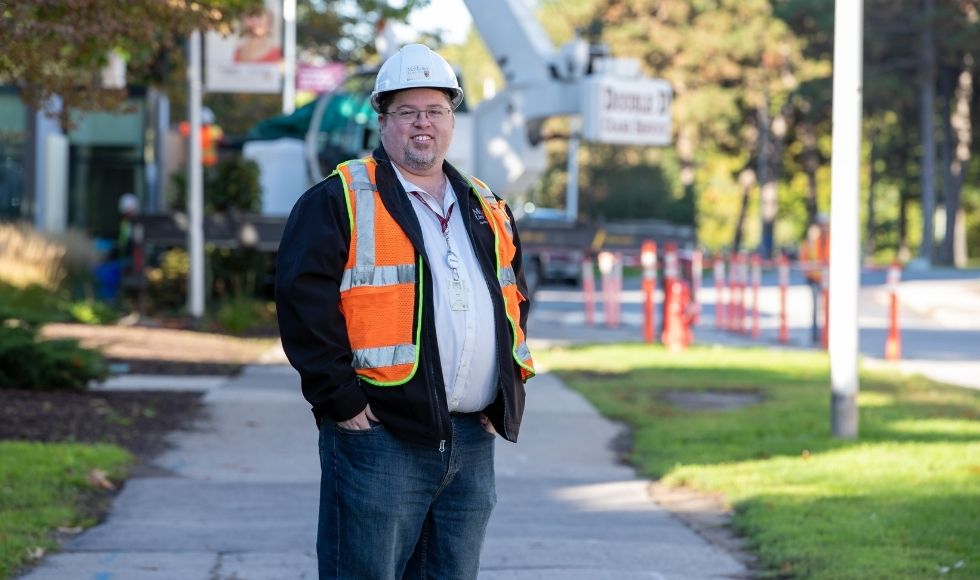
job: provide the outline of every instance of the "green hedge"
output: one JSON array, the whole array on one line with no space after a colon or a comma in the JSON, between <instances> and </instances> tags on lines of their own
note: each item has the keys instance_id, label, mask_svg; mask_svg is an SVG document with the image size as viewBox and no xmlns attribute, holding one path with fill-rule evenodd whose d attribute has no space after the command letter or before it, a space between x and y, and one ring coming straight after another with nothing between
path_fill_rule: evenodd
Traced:
<instances>
[{"instance_id":1,"label":"green hedge","mask_svg":"<svg viewBox=\"0 0 980 580\"><path fill-rule=\"evenodd\" d=\"M79 346L78 342L73 340L39 340L35 328L9 320L0 323L0 388L35 390L65 390L84 391L91 380L102 381L108 376L107 366L99 352Z\"/></svg>"}]
</instances>

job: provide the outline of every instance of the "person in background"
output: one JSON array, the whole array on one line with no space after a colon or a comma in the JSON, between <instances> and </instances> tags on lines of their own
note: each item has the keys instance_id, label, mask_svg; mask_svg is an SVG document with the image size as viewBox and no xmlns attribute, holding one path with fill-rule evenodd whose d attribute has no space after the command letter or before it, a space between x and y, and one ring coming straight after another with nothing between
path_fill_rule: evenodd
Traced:
<instances>
[{"instance_id":1,"label":"person in background","mask_svg":"<svg viewBox=\"0 0 980 580\"><path fill-rule=\"evenodd\" d=\"M808 284L811 288L812 304L811 338L814 344L821 342L820 323L820 317L823 307L822 302L824 278L826 269L829 263L829 222L827 214L819 213L814 223L808 227L806 236L801 245L800 252L800 261Z\"/></svg>"},{"instance_id":2,"label":"person in background","mask_svg":"<svg viewBox=\"0 0 980 580\"><path fill-rule=\"evenodd\" d=\"M371 100L378 117L382 145L367 158L348 161L300 197L289 216L279 248L275 296L284 351L297 371L319 428L321 483L317 550L320 579L476 578L487 524L496 500L494 477L494 432L512 442L517 440L525 403L524 382L535 373L525 337L528 309L519 238L511 211L480 179L462 173L445 160L455 127L454 110L464 97L453 70L443 58L422 44L408 44L387 60L379 70Z\"/></svg>"},{"instance_id":3,"label":"person in background","mask_svg":"<svg viewBox=\"0 0 980 580\"><path fill-rule=\"evenodd\" d=\"M134 242L133 237L134 221L139 213L139 199L134 193L125 193L119 197L117 209L120 217L120 223L117 241L117 246L119 258L127 265L131 263Z\"/></svg>"}]
</instances>

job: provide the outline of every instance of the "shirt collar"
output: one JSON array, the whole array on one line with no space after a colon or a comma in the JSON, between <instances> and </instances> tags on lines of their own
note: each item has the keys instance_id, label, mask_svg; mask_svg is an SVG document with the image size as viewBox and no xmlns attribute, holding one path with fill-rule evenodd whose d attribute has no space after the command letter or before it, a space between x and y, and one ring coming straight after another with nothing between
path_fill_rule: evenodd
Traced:
<instances>
[{"instance_id":1,"label":"shirt collar","mask_svg":"<svg viewBox=\"0 0 980 580\"><path fill-rule=\"evenodd\" d=\"M417 191L432 201L434 206L437 200L428 192L421 187L407 180L403 175L396 164L392 163L391 165L398 179L406 192L413 191ZM448 176L446 175L443 205L442 210L444 214L448 212L448 208L457 201L455 193Z\"/></svg>"}]
</instances>

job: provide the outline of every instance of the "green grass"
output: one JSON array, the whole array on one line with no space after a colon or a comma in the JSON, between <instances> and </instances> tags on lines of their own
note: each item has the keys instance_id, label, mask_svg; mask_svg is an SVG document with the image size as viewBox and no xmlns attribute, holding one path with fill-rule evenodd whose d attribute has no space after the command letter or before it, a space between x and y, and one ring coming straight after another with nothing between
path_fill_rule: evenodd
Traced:
<instances>
[{"instance_id":1,"label":"green grass","mask_svg":"<svg viewBox=\"0 0 980 580\"><path fill-rule=\"evenodd\" d=\"M829 423L830 403L829 361L824 353L729 349L718 347L695 348L676 356L641 344L573 348L537 353L536 359L589 398L602 413L630 424L634 438L631 460L647 476L662 478L666 484L721 492L735 509L734 524L749 540L767 575L815 578L873 578L980 577L980 393L941 385L922 378L862 373L860 388L860 439L851 442L831 437ZM762 394L763 402L736 410L688 410L675 407L664 398L665 391L748 390Z\"/></svg>"},{"instance_id":2,"label":"green grass","mask_svg":"<svg viewBox=\"0 0 980 580\"><path fill-rule=\"evenodd\" d=\"M96 491L86 480L92 469L103 469L114 481L122 475L133 460L127 451L115 446L0 441L0 578L8 578L21 566L29 562L33 551L39 548L48 551L57 546L52 534L60 527L90 526L95 523L91 514L82 509L82 496L90 500Z\"/></svg>"}]
</instances>

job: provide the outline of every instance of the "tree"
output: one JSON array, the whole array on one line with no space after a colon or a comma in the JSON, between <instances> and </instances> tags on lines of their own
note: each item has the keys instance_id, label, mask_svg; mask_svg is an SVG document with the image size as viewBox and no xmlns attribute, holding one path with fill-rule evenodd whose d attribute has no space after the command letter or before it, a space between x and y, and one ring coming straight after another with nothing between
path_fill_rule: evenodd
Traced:
<instances>
[{"instance_id":1,"label":"tree","mask_svg":"<svg viewBox=\"0 0 980 580\"><path fill-rule=\"evenodd\" d=\"M673 85L675 96L673 111L676 149L681 164L680 177L685 196L697 200L698 171L706 164L729 166L728 186L730 195L744 190L746 168L752 166L762 194L760 224L764 252L773 248L783 153L790 130L792 95L802 82L825 72L804 57L801 43L784 21L776 18L769 0L734 1L720 0L693 2L678 0L607 0L602 7L604 37L617 55L639 57L650 75L667 79ZM713 228L723 227L730 232L727 239L741 243L747 238L732 214L717 203L698 203L698 217ZM700 238L707 234L706 227L699 227ZM717 175L712 169L703 175Z\"/></svg>"},{"instance_id":2,"label":"tree","mask_svg":"<svg viewBox=\"0 0 980 580\"><path fill-rule=\"evenodd\" d=\"M153 70L162 56L192 30L226 29L232 18L260 4L262 0L210 0L203 2L188 0L32 0L0 3L0 82L17 85L26 104L56 114L64 127L69 126L71 111L105 110L119 106L127 98L125 89L104 87L100 79L102 70L113 52L123 55L131 72L137 75L153 76ZM51 110L53 96L60 97L61 107Z\"/></svg>"},{"instance_id":3,"label":"tree","mask_svg":"<svg viewBox=\"0 0 980 580\"><path fill-rule=\"evenodd\" d=\"M943 130L942 159L942 176L945 213L945 234L938 252L937 261L946 265L965 266L967 257L967 246L965 217L962 205L962 191L967 170L972 158L972 112L975 95L973 85L976 74L978 51L975 40L980 33L980 2L973 0L950 0L942 4L943 28L955 31L953 35L945 35L939 47L939 56L941 69L940 94Z\"/></svg>"}]
</instances>

